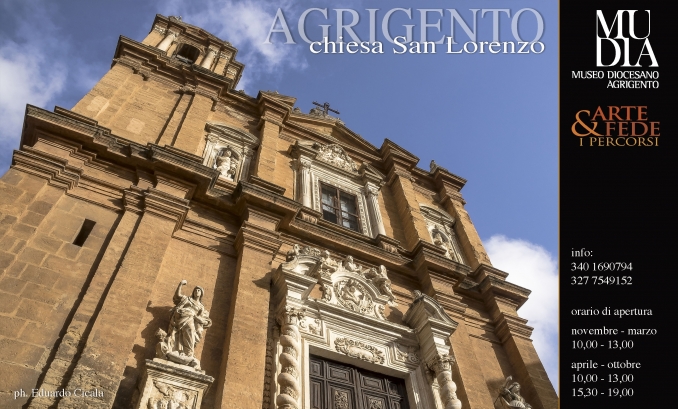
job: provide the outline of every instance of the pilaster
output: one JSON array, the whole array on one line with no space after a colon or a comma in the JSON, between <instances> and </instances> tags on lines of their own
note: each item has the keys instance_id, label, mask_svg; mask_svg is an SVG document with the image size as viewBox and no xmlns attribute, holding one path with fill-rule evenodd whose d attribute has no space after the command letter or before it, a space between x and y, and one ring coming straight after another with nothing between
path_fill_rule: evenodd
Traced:
<instances>
[{"instance_id":1,"label":"pilaster","mask_svg":"<svg viewBox=\"0 0 678 409\"><path fill-rule=\"evenodd\" d=\"M235 244L239 254L232 291L231 302L227 324L228 331L224 344L220 378L216 382L216 408L231 408L261 409L263 397L261 389L264 382L266 359L266 341L269 318L270 283L271 279L271 262L282 243L277 232L273 230L279 221L268 213L248 207L244 213L243 224L237 234Z\"/></svg>"},{"instance_id":2,"label":"pilaster","mask_svg":"<svg viewBox=\"0 0 678 409\"><path fill-rule=\"evenodd\" d=\"M187 111L193 98L192 94L180 91L180 95L179 100L173 109L158 141L158 145L163 146L168 145L172 145L177 135L179 128L182 124Z\"/></svg>"},{"instance_id":3,"label":"pilaster","mask_svg":"<svg viewBox=\"0 0 678 409\"><path fill-rule=\"evenodd\" d=\"M448 213L456 219L455 229L460 239L460 243L463 249L464 254L469 261L471 268L475 269L481 264L492 265L473 223L470 218L464 207L465 202L460 192L467 180L456 176L443 168L437 167L433 170L433 177L444 206Z\"/></svg>"},{"instance_id":4,"label":"pilaster","mask_svg":"<svg viewBox=\"0 0 678 409\"><path fill-rule=\"evenodd\" d=\"M188 201L153 189L138 192L137 201L143 206L144 212L131 241L90 332L85 345L66 387L67 390L96 388L103 391L103 397L62 400L59 405L66 408L110 408L117 393L123 392L118 390L129 354L133 344L166 250L176 227L186 214ZM120 397L129 400L132 395Z\"/></svg>"},{"instance_id":5,"label":"pilaster","mask_svg":"<svg viewBox=\"0 0 678 409\"><path fill-rule=\"evenodd\" d=\"M213 104L213 100L207 96L197 92L195 92L184 117L181 123L173 145L176 148L192 154L199 155L198 148L201 144L205 136L205 125L209 118Z\"/></svg>"},{"instance_id":6,"label":"pilaster","mask_svg":"<svg viewBox=\"0 0 678 409\"><path fill-rule=\"evenodd\" d=\"M472 274L477 277L484 277L480 283L479 288L494 322L495 333L502 343L515 372L514 379L518 379L521 386L521 392L526 401L530 403L534 409L549 409L557 407L558 399L530 338L533 329L527 325L527 320L519 317L517 313L518 308L526 302L530 291L514 284L505 281L504 277L487 267L481 266Z\"/></svg>"},{"instance_id":7,"label":"pilaster","mask_svg":"<svg viewBox=\"0 0 678 409\"><path fill-rule=\"evenodd\" d=\"M124 258L140 219L140 215L136 211L136 205L129 211L125 212L118 223L110 241L104 252L102 259L90 283L82 300L77 307L67 330L60 343L53 360L46 370L46 374L41 383L36 388L47 390L58 390L66 386L68 371L73 369L78 355L82 350L98 314L106 297L106 291L115 278L120 261ZM29 408L46 408L52 406L58 399L54 397L38 397L30 402ZM130 196L139 196L128 189L125 193L126 202L130 201Z\"/></svg>"},{"instance_id":8,"label":"pilaster","mask_svg":"<svg viewBox=\"0 0 678 409\"><path fill-rule=\"evenodd\" d=\"M254 175L270 183L275 183L276 162L278 154L278 145L279 135L283 126L283 122L290 109L262 93L259 93L259 103L260 119L259 126L261 143L254 172Z\"/></svg>"},{"instance_id":9,"label":"pilaster","mask_svg":"<svg viewBox=\"0 0 678 409\"><path fill-rule=\"evenodd\" d=\"M405 244L408 250L412 250L420 240L429 240L429 234L423 217L420 211L413 185L411 170L416 164L419 159L406 151L390 140L386 139L380 149L387 171L387 183L390 187L391 192L393 193L406 238Z\"/></svg>"}]
</instances>

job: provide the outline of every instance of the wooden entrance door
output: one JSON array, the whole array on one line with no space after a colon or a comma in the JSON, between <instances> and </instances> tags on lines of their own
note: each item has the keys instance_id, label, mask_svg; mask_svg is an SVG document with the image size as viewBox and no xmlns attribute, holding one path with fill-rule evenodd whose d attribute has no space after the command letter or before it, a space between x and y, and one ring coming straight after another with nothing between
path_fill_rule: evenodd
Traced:
<instances>
[{"instance_id":1,"label":"wooden entrance door","mask_svg":"<svg viewBox=\"0 0 678 409\"><path fill-rule=\"evenodd\" d=\"M318 357L310 356L310 391L311 409L409 409L404 381L400 379L386 376L344 364L331 361Z\"/></svg>"}]
</instances>

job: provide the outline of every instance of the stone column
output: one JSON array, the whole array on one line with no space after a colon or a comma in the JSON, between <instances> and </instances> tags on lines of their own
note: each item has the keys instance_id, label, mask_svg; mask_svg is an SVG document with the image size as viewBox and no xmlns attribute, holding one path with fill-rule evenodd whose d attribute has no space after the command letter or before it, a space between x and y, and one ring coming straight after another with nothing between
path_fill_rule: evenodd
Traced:
<instances>
[{"instance_id":1,"label":"stone column","mask_svg":"<svg viewBox=\"0 0 678 409\"><path fill-rule=\"evenodd\" d=\"M210 69L213 62L217 54L217 51L211 48L208 48L205 56L200 66L207 69Z\"/></svg>"},{"instance_id":2,"label":"stone column","mask_svg":"<svg viewBox=\"0 0 678 409\"><path fill-rule=\"evenodd\" d=\"M373 229L373 234L375 237L379 234L386 236L386 234L382 218L381 217L379 205L378 200L378 188L369 184L365 187L365 191L367 200L367 205L371 220ZM374 231L375 226L377 231Z\"/></svg>"},{"instance_id":3,"label":"stone column","mask_svg":"<svg viewBox=\"0 0 678 409\"><path fill-rule=\"evenodd\" d=\"M454 358L449 355L449 338L456 328L458 324L449 317L442 307L434 299L415 290L414 301L402 319L417 333L423 360L429 369L435 373L440 390L441 400L445 409L462 409L462 404L456 394L456 385L452 379L452 366L455 362Z\"/></svg>"},{"instance_id":4,"label":"stone column","mask_svg":"<svg viewBox=\"0 0 678 409\"><path fill-rule=\"evenodd\" d=\"M301 353L300 344L300 335L298 326L299 322L304 318L305 312L305 308L295 308L286 306L277 317L277 322L281 326L280 335L280 343L283 349L278 359L281 369L277 379L279 387L279 393L276 399L276 407L279 409L295 409L299 407L299 399L301 391L300 379L301 371L299 361L299 357Z\"/></svg>"},{"instance_id":5,"label":"stone column","mask_svg":"<svg viewBox=\"0 0 678 409\"><path fill-rule=\"evenodd\" d=\"M456 392L457 388L455 383L452 379L452 366L455 362L454 358L446 354L444 354L435 356L432 360L427 363L428 368L435 373L440 389L441 399L445 409L462 409L462 402L457 398Z\"/></svg>"},{"instance_id":6,"label":"stone column","mask_svg":"<svg viewBox=\"0 0 678 409\"><path fill-rule=\"evenodd\" d=\"M161 50L162 51L166 52L178 36L178 34L172 31L168 30L166 35L164 39L158 44L157 48Z\"/></svg>"},{"instance_id":7,"label":"stone column","mask_svg":"<svg viewBox=\"0 0 678 409\"><path fill-rule=\"evenodd\" d=\"M315 270L320 262L319 250L306 247L301 254L296 254L280 265L273 276L273 299L277 312L277 321L281 328L279 341L283 349L279 356L280 370L277 380L279 387L276 403L277 409L296 409L300 407L299 403L301 391L300 378L303 374L299 362L301 352L300 345L299 322L304 319L305 309L303 305L317 282L314 274L309 275L305 274L308 269Z\"/></svg>"}]
</instances>

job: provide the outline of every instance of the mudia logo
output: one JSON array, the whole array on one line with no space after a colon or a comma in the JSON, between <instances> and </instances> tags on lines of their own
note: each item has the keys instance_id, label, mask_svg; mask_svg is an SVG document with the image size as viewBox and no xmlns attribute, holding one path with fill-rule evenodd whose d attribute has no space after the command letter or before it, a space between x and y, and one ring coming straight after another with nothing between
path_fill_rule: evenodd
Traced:
<instances>
[{"instance_id":1,"label":"mudia logo","mask_svg":"<svg viewBox=\"0 0 678 409\"><path fill-rule=\"evenodd\" d=\"M610 18L609 13L607 20L602 10L597 10L596 18L597 50L597 67L610 67L615 66L622 62L621 67L639 67L643 66L658 67L658 63L649 39L651 29L650 10L644 10L645 13L634 10L617 10L610 25L608 22ZM612 37L615 31L617 36ZM630 63L635 60L635 64ZM609 63L605 65L604 61Z\"/></svg>"}]
</instances>

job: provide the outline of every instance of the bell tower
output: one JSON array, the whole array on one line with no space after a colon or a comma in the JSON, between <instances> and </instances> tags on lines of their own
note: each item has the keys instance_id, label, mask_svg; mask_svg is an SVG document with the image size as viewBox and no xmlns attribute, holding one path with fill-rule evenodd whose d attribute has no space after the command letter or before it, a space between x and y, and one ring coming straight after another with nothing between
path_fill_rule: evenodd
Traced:
<instances>
[{"instance_id":1,"label":"bell tower","mask_svg":"<svg viewBox=\"0 0 678 409\"><path fill-rule=\"evenodd\" d=\"M111 68L104 76L75 106L72 111L97 121L99 125L110 129L112 133L141 144L153 143L162 146L172 146L188 154L199 155L204 147L203 133L205 124L221 97L235 89L245 66L236 60L237 49L230 44L199 28L182 21L180 17L168 17L157 15L149 33L141 43L123 36L120 37Z\"/></svg>"}]
</instances>

